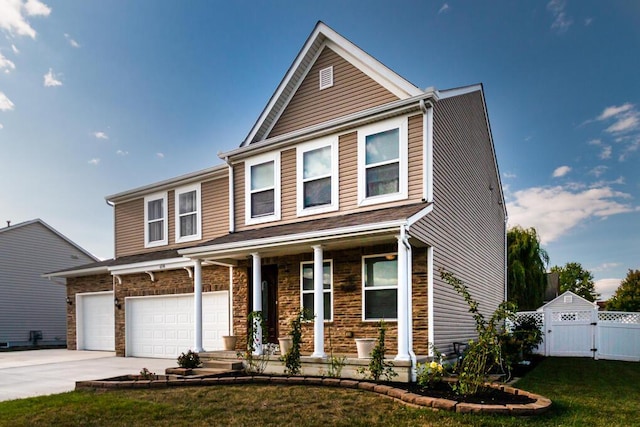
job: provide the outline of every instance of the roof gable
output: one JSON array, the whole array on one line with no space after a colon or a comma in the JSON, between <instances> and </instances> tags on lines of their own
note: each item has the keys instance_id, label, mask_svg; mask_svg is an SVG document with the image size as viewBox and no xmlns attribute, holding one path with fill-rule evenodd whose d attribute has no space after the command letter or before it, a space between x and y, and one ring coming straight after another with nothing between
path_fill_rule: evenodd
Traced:
<instances>
[{"instance_id":1,"label":"roof gable","mask_svg":"<svg viewBox=\"0 0 640 427\"><path fill-rule=\"evenodd\" d=\"M401 100L420 94L424 92L394 72L323 23L319 21L258 119L241 145L243 147L252 143L266 139L309 72L324 49L328 47Z\"/></svg>"},{"instance_id":2,"label":"roof gable","mask_svg":"<svg viewBox=\"0 0 640 427\"><path fill-rule=\"evenodd\" d=\"M567 291L562 294L546 304L540 307L537 311L543 311L550 308L556 309L557 308L569 309L584 308L586 309L591 308L595 308L596 304L591 302L580 296L570 291Z\"/></svg>"}]
</instances>

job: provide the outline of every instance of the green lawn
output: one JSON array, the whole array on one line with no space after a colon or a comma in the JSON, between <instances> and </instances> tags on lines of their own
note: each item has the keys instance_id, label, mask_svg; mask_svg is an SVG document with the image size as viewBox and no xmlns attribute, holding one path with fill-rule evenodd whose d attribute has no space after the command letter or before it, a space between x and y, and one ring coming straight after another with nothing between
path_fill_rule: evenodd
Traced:
<instances>
[{"instance_id":1,"label":"green lawn","mask_svg":"<svg viewBox=\"0 0 640 427\"><path fill-rule=\"evenodd\" d=\"M0 403L0 426L61 425L117 425L126 426L147 425L188 426L211 425L263 425L372 426L376 425L447 426L640 426L640 363L604 361L595 361L588 359L557 358L545 360L516 386L549 397L554 403L551 411L540 417L527 418L463 415L407 407L390 399L360 390L297 386L269 386L257 385L159 389L155 390L81 391Z\"/></svg>"}]
</instances>

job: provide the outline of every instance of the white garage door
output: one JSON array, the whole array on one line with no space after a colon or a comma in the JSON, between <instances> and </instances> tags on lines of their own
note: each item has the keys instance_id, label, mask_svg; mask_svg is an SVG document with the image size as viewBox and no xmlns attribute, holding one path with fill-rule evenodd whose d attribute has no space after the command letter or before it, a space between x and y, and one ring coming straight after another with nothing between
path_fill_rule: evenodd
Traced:
<instances>
[{"instance_id":1,"label":"white garage door","mask_svg":"<svg viewBox=\"0 0 640 427\"><path fill-rule=\"evenodd\" d=\"M76 302L77 340L77 346L78 350L91 350L114 351L115 347L114 332L114 313L113 292L102 292L98 293L77 294Z\"/></svg>"},{"instance_id":2,"label":"white garage door","mask_svg":"<svg viewBox=\"0 0 640 427\"><path fill-rule=\"evenodd\" d=\"M126 322L127 356L159 358L175 358L180 354L194 348L194 298L192 294L165 296L139 297L126 298ZM228 311L228 295L227 291L203 293L202 303L203 321L203 348L208 351L222 349L222 335L228 335L229 316Z\"/></svg>"}]
</instances>

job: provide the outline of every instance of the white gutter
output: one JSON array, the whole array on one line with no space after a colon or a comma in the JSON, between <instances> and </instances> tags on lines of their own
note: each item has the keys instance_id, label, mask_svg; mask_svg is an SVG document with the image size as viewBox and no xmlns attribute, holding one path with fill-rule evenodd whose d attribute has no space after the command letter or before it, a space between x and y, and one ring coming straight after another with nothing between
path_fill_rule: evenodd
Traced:
<instances>
[{"instance_id":1,"label":"white gutter","mask_svg":"<svg viewBox=\"0 0 640 427\"><path fill-rule=\"evenodd\" d=\"M412 292L412 249L409 243L406 229L406 225L400 226L400 240L407 250L407 255L406 259L407 263L407 295L408 301L406 317L407 315L407 329L408 337L407 335L408 348L411 364L411 381L414 382L417 380L417 373L416 369L417 365L417 358L413 348L413 333L412 310L413 295Z\"/></svg>"},{"instance_id":2,"label":"white gutter","mask_svg":"<svg viewBox=\"0 0 640 427\"><path fill-rule=\"evenodd\" d=\"M234 173L233 166L230 162L228 156L223 159L228 166L229 174L229 233L235 233L235 196L234 177Z\"/></svg>"},{"instance_id":3,"label":"white gutter","mask_svg":"<svg viewBox=\"0 0 640 427\"><path fill-rule=\"evenodd\" d=\"M283 135L253 143L224 153L219 153L219 158L234 157L234 161L266 151L274 150L288 145L350 129L354 129L359 126L388 117L396 116L411 112L419 109L419 101L427 99L437 100L437 94L432 90L419 95L368 109L360 112L354 113L295 131Z\"/></svg>"},{"instance_id":4,"label":"white gutter","mask_svg":"<svg viewBox=\"0 0 640 427\"><path fill-rule=\"evenodd\" d=\"M92 275L104 273L108 273L108 266L102 266L96 267L83 269L79 270L71 270L54 273L41 274L41 277L50 279L59 277L63 278L83 276L88 275Z\"/></svg>"},{"instance_id":5,"label":"white gutter","mask_svg":"<svg viewBox=\"0 0 640 427\"><path fill-rule=\"evenodd\" d=\"M327 230L321 230L284 236L276 236L268 238L256 239L230 243L183 249L177 252L181 255L189 256L189 258L206 257L216 252L225 252L244 251L248 250L255 251L266 247L270 248L287 245L294 243L302 244L321 239L325 241L335 240L348 237L358 237L364 234L378 234L395 231L401 226L405 224L407 220L396 220L382 223L361 225L330 230L332 236L327 236Z\"/></svg>"}]
</instances>

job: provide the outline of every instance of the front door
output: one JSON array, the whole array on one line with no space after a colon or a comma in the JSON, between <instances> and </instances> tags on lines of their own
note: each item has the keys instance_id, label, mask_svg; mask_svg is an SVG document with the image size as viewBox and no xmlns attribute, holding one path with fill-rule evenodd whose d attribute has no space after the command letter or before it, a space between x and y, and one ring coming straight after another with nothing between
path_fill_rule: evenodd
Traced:
<instances>
[{"instance_id":1,"label":"front door","mask_svg":"<svg viewBox=\"0 0 640 427\"><path fill-rule=\"evenodd\" d=\"M264 265L261 270L262 280L262 303L263 309L262 313L265 322L266 334L263 338L263 342L274 343L278 343L278 308L277 304L278 294L278 265ZM249 284L248 289L248 303L249 311L252 311L253 292L252 279L252 269L248 268L248 275Z\"/></svg>"}]
</instances>

